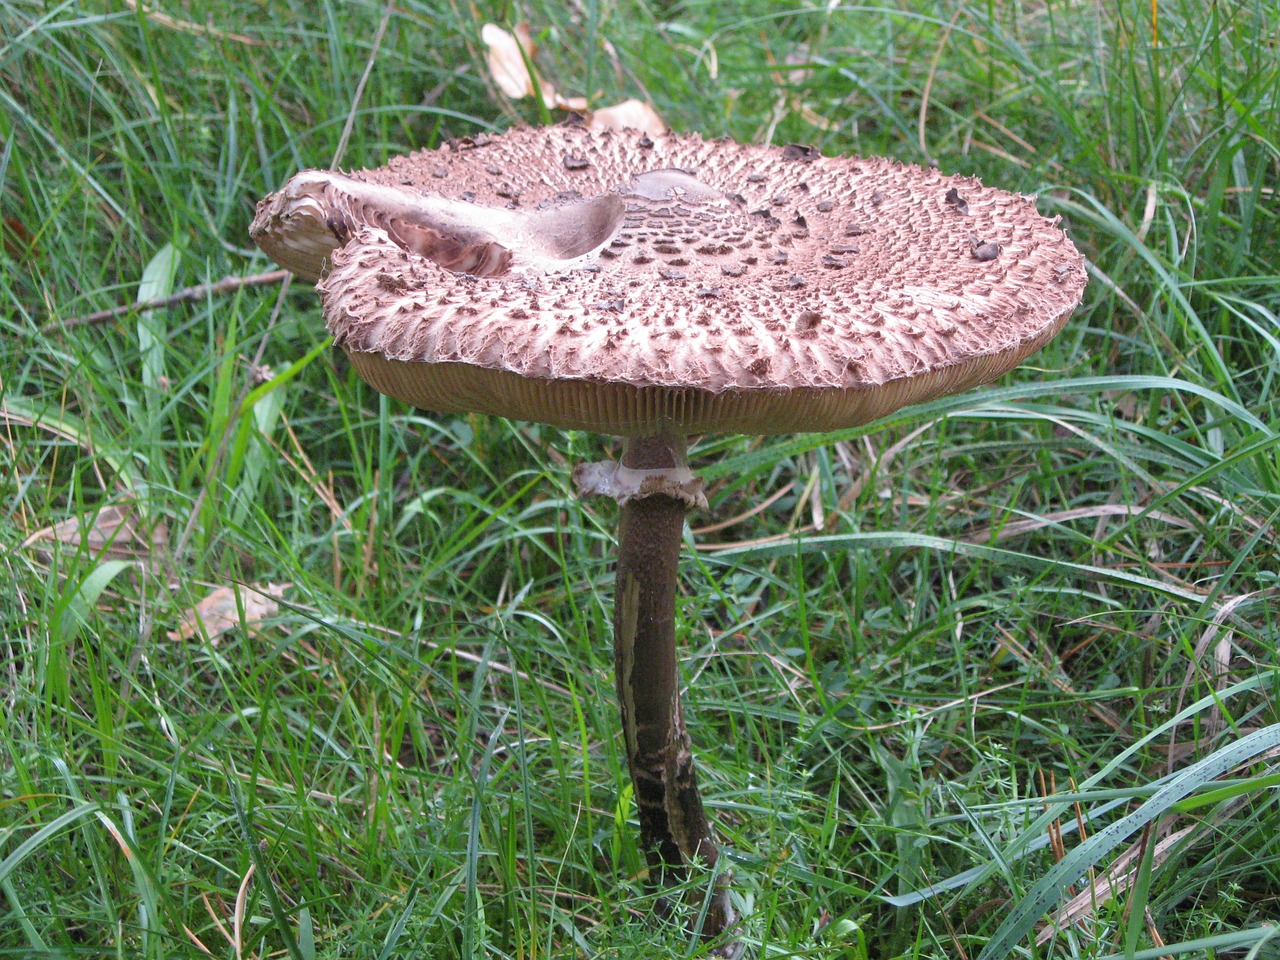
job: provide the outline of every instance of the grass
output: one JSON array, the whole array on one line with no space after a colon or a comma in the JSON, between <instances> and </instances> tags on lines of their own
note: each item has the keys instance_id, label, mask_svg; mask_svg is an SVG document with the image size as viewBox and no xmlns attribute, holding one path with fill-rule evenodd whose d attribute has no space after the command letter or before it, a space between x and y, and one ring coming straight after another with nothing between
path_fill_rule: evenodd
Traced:
<instances>
[{"instance_id":1,"label":"grass","mask_svg":"<svg viewBox=\"0 0 1280 960\"><path fill-rule=\"evenodd\" d=\"M1278 957L1280 677L1280 203L1280 15L1269 0L1135 4L836 4L631 1L472 6L400 2L375 50L382 4L44 4L15 0L0 10L0 578L0 744L0 955L19 957L697 957L681 924L652 922L612 698L609 626L613 509L571 496L568 465L613 449L611 442L526 424L412 412L365 389L325 341L315 295L302 285L251 287L89 325L71 319L183 287L271 269L245 237L253 203L300 167L328 165L353 114L342 164L358 167L444 138L550 118L491 89L477 38L482 21L531 21L544 76L601 104L640 94L676 129L929 162L1039 197L1044 212L1063 216L1092 266L1086 302L1057 341L1002 383L836 435L702 439L696 447L712 508L694 519L682 576L686 677L703 787L727 850L756 957ZM274 615L253 625L247 590L229 604L238 626L217 637L179 633L184 611L232 583L288 585ZM1068 902L1071 920L1054 933L1043 921Z\"/></svg>"}]
</instances>

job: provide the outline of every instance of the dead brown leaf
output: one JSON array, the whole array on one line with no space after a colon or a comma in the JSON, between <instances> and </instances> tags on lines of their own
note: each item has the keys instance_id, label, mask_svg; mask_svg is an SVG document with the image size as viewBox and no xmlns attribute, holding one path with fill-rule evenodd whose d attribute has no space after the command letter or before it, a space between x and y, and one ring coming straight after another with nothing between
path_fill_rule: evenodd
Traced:
<instances>
[{"instance_id":1,"label":"dead brown leaf","mask_svg":"<svg viewBox=\"0 0 1280 960\"><path fill-rule=\"evenodd\" d=\"M633 129L654 137L667 131L665 124L651 105L637 99L629 99L616 105L595 110L590 113L589 128L594 131Z\"/></svg>"},{"instance_id":2,"label":"dead brown leaf","mask_svg":"<svg viewBox=\"0 0 1280 960\"><path fill-rule=\"evenodd\" d=\"M551 84L529 68L536 50L528 22L516 24L514 33L491 23L483 24L481 38L488 48L486 59L491 76L501 91L511 99L520 99L540 93L546 107L585 112L588 106L587 99L580 97L564 99Z\"/></svg>"},{"instance_id":3,"label":"dead brown leaf","mask_svg":"<svg viewBox=\"0 0 1280 960\"><path fill-rule=\"evenodd\" d=\"M533 43L528 22L517 24L514 34L494 24L488 23L484 24L481 31L481 39L488 46L487 63L491 76L502 92L514 100L534 95L534 83L526 62L526 57L531 62L536 49Z\"/></svg>"},{"instance_id":4,"label":"dead brown leaf","mask_svg":"<svg viewBox=\"0 0 1280 960\"><path fill-rule=\"evenodd\" d=\"M216 646L220 636L230 630L243 626L250 635L256 635L255 626L265 619L275 616L279 610L276 601L292 583L274 584L269 583L264 586L238 584L216 588L192 608L185 611L178 628L167 633L168 639L172 641L188 640L203 636Z\"/></svg>"},{"instance_id":5,"label":"dead brown leaf","mask_svg":"<svg viewBox=\"0 0 1280 960\"><path fill-rule=\"evenodd\" d=\"M516 25L513 32L491 23L483 24L481 38L488 48L486 58L490 74L500 90L511 99L522 99L540 93L546 107L587 114L590 129L595 131L633 129L655 137L668 129L651 105L635 98L589 112L589 101L583 96L564 98L551 83L529 67L537 50L527 21Z\"/></svg>"},{"instance_id":6,"label":"dead brown leaf","mask_svg":"<svg viewBox=\"0 0 1280 960\"><path fill-rule=\"evenodd\" d=\"M148 534L139 520L133 501L125 500L120 503L104 506L93 517L71 517L32 533L23 543L23 547L35 550L46 560L51 559L55 543L70 551L83 550L95 558L135 561L148 565L160 561L168 541L168 530L164 523L155 523Z\"/></svg>"},{"instance_id":7,"label":"dead brown leaf","mask_svg":"<svg viewBox=\"0 0 1280 960\"><path fill-rule=\"evenodd\" d=\"M34 235L18 217L4 217L0 222L0 241L6 254L15 260L21 260L36 253L37 249Z\"/></svg>"}]
</instances>

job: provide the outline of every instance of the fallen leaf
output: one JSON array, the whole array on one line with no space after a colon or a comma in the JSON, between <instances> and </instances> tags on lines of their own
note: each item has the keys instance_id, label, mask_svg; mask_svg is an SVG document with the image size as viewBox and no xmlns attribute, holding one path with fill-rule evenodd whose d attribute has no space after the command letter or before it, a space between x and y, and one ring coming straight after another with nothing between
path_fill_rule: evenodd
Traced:
<instances>
[{"instance_id":1,"label":"fallen leaf","mask_svg":"<svg viewBox=\"0 0 1280 960\"><path fill-rule=\"evenodd\" d=\"M52 558L52 545L56 544L72 551L83 550L95 558L137 561L148 565L157 560L167 543L167 525L157 522L151 529L149 537L140 527L134 504L127 500L120 503L102 507L91 517L71 517L32 533L23 543L22 547L36 550L47 560Z\"/></svg>"},{"instance_id":2,"label":"fallen leaf","mask_svg":"<svg viewBox=\"0 0 1280 960\"><path fill-rule=\"evenodd\" d=\"M629 99L616 105L595 110L590 115L589 128L594 131L633 129L655 137L665 132L667 128L652 106L637 99Z\"/></svg>"},{"instance_id":3,"label":"fallen leaf","mask_svg":"<svg viewBox=\"0 0 1280 960\"><path fill-rule=\"evenodd\" d=\"M546 107L580 112L588 110L588 101L583 97L563 98L552 85L535 72L531 73L529 66L536 51L528 22L523 22L516 25L514 33L491 23L483 24L481 38L488 48L486 59L491 76L501 91L514 100L535 95L535 85Z\"/></svg>"},{"instance_id":4,"label":"fallen leaf","mask_svg":"<svg viewBox=\"0 0 1280 960\"><path fill-rule=\"evenodd\" d=\"M490 74L502 92L513 99L520 99L534 94L534 83L526 63L526 56L531 63L536 48L533 43L528 22L522 22L516 26L514 34L492 23L484 24L481 31L481 40L488 46L487 61Z\"/></svg>"},{"instance_id":5,"label":"fallen leaf","mask_svg":"<svg viewBox=\"0 0 1280 960\"><path fill-rule=\"evenodd\" d=\"M230 630L243 626L251 636L256 635L254 627L264 619L275 616L279 610L276 601L292 583L268 584L262 587L245 584L217 587L194 607L185 611L179 627L166 633L170 641L190 640L203 635L216 647L220 636Z\"/></svg>"},{"instance_id":6,"label":"fallen leaf","mask_svg":"<svg viewBox=\"0 0 1280 960\"><path fill-rule=\"evenodd\" d=\"M561 110L570 111L581 113L586 112L589 108L589 101L584 97L576 97L564 98L557 92L552 91L552 98L554 102L549 102L547 106L553 106Z\"/></svg>"}]
</instances>

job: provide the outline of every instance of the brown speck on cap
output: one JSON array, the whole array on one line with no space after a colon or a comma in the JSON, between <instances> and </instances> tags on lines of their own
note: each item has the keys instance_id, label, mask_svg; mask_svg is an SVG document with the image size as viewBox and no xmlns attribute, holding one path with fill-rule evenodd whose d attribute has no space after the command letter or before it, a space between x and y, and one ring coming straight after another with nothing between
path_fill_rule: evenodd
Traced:
<instances>
[{"instance_id":1,"label":"brown speck on cap","mask_svg":"<svg viewBox=\"0 0 1280 960\"><path fill-rule=\"evenodd\" d=\"M620 435L727 431L758 434L837 429L994 379L1050 340L1079 302L1085 282L1083 259L1056 224L1038 213L1031 199L891 160L827 158L811 149L746 146L670 134L655 137L563 126L454 141L445 147L393 159L383 168L344 174L304 171L259 205L251 236L278 263L319 284L331 333L373 387L417 406L442 412L480 412ZM939 215L939 199L956 208L963 202L963 218ZM778 198L786 203L786 225L769 211Z\"/></svg>"}]
</instances>

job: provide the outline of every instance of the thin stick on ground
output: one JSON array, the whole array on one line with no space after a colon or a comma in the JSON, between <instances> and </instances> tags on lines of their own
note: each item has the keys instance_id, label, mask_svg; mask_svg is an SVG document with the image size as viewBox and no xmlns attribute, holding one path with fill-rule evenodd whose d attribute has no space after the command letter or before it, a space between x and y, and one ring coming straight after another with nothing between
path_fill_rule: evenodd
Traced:
<instances>
[{"instance_id":1,"label":"thin stick on ground","mask_svg":"<svg viewBox=\"0 0 1280 960\"><path fill-rule=\"evenodd\" d=\"M171 306L181 303L205 299L212 296L221 296L243 288L265 286L281 283L289 273L284 270L276 270L248 276L228 276L218 281L184 288L166 296L119 306L46 324L38 333L43 335L71 328L110 321L132 313Z\"/></svg>"}]
</instances>

